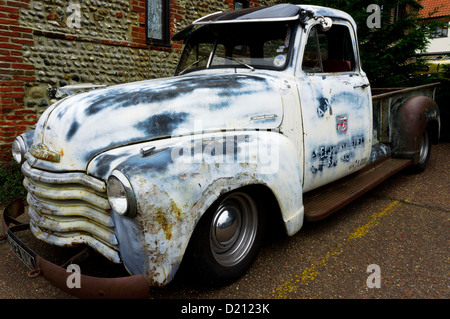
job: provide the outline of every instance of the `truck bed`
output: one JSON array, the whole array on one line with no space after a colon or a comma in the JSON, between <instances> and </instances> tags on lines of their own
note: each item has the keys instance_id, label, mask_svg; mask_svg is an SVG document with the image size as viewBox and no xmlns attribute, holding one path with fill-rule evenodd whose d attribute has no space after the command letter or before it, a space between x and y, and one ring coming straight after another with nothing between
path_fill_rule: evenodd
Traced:
<instances>
[{"instance_id":1,"label":"truck bed","mask_svg":"<svg viewBox=\"0 0 450 319\"><path fill-rule=\"evenodd\" d=\"M373 144L382 143L390 143L392 139L392 133L390 129L392 126L390 122L392 112L410 98L416 96L426 96L434 99L435 95L435 90L440 83L434 83L413 87L385 88L372 88L373 114L373 129L374 133L373 138Z\"/></svg>"}]
</instances>

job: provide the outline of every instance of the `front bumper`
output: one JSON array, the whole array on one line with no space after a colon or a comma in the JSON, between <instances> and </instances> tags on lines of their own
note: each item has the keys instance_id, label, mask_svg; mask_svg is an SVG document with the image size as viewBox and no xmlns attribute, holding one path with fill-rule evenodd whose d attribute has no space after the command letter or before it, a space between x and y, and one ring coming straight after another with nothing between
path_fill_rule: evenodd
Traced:
<instances>
[{"instance_id":1,"label":"front bumper","mask_svg":"<svg viewBox=\"0 0 450 319\"><path fill-rule=\"evenodd\" d=\"M144 276L140 275L135 275L127 277L111 278L102 278L89 276L80 274L80 288L70 288L67 284L68 278L73 274L62 267L52 263L39 256L22 242L14 233L23 230L29 229L29 225L20 223L15 219L25 212L25 205L23 201L16 201L7 206L4 210L2 216L2 223L5 236L1 239L7 239L13 251L31 270L28 276L33 277L41 275L56 287L75 297L93 299L101 298L112 299L141 299L149 297L149 286ZM75 259L81 255L74 257L71 261Z\"/></svg>"}]
</instances>

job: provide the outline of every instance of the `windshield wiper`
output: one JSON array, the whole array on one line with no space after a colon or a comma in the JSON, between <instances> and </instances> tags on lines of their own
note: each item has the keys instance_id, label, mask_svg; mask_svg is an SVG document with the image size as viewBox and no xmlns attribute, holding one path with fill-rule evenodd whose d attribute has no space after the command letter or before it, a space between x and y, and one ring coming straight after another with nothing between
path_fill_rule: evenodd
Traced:
<instances>
[{"instance_id":1,"label":"windshield wiper","mask_svg":"<svg viewBox=\"0 0 450 319\"><path fill-rule=\"evenodd\" d=\"M203 57L199 59L194 62L178 73L178 75L181 75L186 71L195 65L204 60L210 57Z\"/></svg>"},{"instance_id":2,"label":"windshield wiper","mask_svg":"<svg viewBox=\"0 0 450 319\"><path fill-rule=\"evenodd\" d=\"M230 60L235 62L248 68L252 71L256 70L255 69L255 68L239 59L233 57L225 56L218 56L218 57ZM208 58L209 57L203 57L192 63L187 67L178 73L178 75L182 75L185 71L189 70L191 67Z\"/></svg>"},{"instance_id":3,"label":"windshield wiper","mask_svg":"<svg viewBox=\"0 0 450 319\"><path fill-rule=\"evenodd\" d=\"M238 59L233 57L225 56L220 56L220 58L222 58L230 60L238 63L239 64L243 65L250 69L252 72L253 70L254 72L255 68L248 64L247 64L241 60Z\"/></svg>"}]
</instances>

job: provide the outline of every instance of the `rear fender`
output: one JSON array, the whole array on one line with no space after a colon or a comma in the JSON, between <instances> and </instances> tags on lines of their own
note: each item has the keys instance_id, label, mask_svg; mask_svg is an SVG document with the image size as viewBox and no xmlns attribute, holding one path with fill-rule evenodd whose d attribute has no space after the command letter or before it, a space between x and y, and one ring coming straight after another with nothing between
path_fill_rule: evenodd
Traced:
<instances>
[{"instance_id":1,"label":"rear fender","mask_svg":"<svg viewBox=\"0 0 450 319\"><path fill-rule=\"evenodd\" d=\"M393 148L392 153L394 157L413 159L414 163L418 161L419 153L419 145L423 132L427 129L431 131L432 141L435 145L439 140L440 124L440 116L438 106L434 100L425 96L417 96L409 99L398 108L394 117L392 139Z\"/></svg>"}]
</instances>

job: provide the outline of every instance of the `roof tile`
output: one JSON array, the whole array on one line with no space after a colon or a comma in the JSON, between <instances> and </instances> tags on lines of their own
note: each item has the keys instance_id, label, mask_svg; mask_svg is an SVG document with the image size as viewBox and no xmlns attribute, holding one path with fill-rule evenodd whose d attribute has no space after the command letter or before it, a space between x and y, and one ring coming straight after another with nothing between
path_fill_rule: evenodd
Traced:
<instances>
[{"instance_id":1,"label":"roof tile","mask_svg":"<svg viewBox=\"0 0 450 319\"><path fill-rule=\"evenodd\" d=\"M423 0L419 2L423 7L424 8L420 10L420 15L425 18L431 17L432 18L441 17L445 16L450 15L450 0ZM436 10L438 10L438 11L430 16L428 15Z\"/></svg>"}]
</instances>

